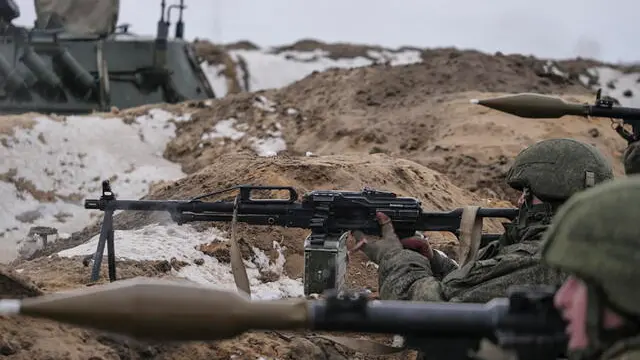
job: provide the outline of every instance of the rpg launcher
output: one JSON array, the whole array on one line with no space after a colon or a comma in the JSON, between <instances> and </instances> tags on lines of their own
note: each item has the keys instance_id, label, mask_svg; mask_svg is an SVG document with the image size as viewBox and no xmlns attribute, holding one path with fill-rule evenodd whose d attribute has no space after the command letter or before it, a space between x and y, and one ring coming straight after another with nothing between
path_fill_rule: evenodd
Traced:
<instances>
[{"instance_id":1,"label":"rpg launcher","mask_svg":"<svg viewBox=\"0 0 640 360\"><path fill-rule=\"evenodd\" d=\"M140 339L160 341L212 341L232 338L251 330L301 330L398 334L405 336L409 348L422 350L432 359L462 360L471 358L467 355L477 349L481 338L491 341L503 348L514 351L520 360L554 360L561 356L566 348L565 324L553 306L553 289L544 287L513 287L508 290L508 297L494 299L486 303L457 303L402 301L374 301L359 293L328 292L326 299L311 301L300 298L273 300L250 300L238 293L190 283L146 278L137 278L104 285L19 300L15 299L0 300L0 315L18 315L41 318L130 336Z\"/></svg>"},{"instance_id":2,"label":"rpg launcher","mask_svg":"<svg viewBox=\"0 0 640 360\"><path fill-rule=\"evenodd\" d=\"M341 289L344 283L347 255L346 239L340 235L348 231L359 230L368 235L380 236L380 228L375 216L376 212L382 212L389 216L397 233L400 238L411 236L417 231L431 231L450 232L459 236L463 209L457 209L447 212L423 212L419 199L397 196L393 193L367 189L358 192L323 190L312 191L304 194L301 202L297 202L298 194L294 188L285 186L259 186L243 185L199 196L189 200L117 200L108 181L103 181L101 199L85 199L85 209L104 210L104 217L91 275L91 282L98 281L105 244L108 249L109 280L116 281L114 243L113 214L115 210L151 211L166 211L177 224L203 221L220 222L231 222L235 211L237 221L253 225L263 225L310 229L312 233L304 240L305 261L304 286L306 294L321 293L328 289ZM511 208L478 208L476 218L506 218L512 220L517 216L518 210ZM253 195L259 191L286 191L289 195L284 199L256 199ZM239 191L235 201L201 201L207 197L222 194L233 190ZM499 234L484 234L481 241L487 243L498 238Z\"/></svg>"},{"instance_id":3,"label":"rpg launcher","mask_svg":"<svg viewBox=\"0 0 640 360\"><path fill-rule=\"evenodd\" d=\"M608 97L602 97L600 88L596 96L595 104L586 104L570 103L558 97L531 93L522 93L481 100L473 99L472 103L488 107L499 111L526 118L559 118L568 115L588 117L604 117L621 120L621 123L616 123L614 127L615 131L629 143L640 140L640 108L614 106L615 99ZM625 124L631 125L632 131L624 129Z\"/></svg>"}]
</instances>

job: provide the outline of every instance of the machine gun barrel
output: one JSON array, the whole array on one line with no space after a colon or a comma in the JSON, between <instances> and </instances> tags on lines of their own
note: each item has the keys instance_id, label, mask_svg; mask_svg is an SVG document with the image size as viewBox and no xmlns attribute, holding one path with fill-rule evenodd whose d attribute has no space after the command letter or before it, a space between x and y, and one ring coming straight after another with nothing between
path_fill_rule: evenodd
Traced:
<instances>
[{"instance_id":1,"label":"machine gun barrel","mask_svg":"<svg viewBox=\"0 0 640 360\"><path fill-rule=\"evenodd\" d=\"M234 203L222 201L209 202L182 200L118 200L106 201L99 199L86 199L84 204L85 209L101 210L157 211L162 211L180 213L186 213L219 215L232 214L234 207ZM267 204L261 205L249 204L239 205L243 212L247 214L276 214L283 213L294 210L300 206L287 206L283 204ZM201 220L195 217L193 221L213 221L204 218Z\"/></svg>"},{"instance_id":2,"label":"machine gun barrel","mask_svg":"<svg viewBox=\"0 0 640 360\"><path fill-rule=\"evenodd\" d=\"M404 235L410 235L416 231L442 231L455 233L459 228L463 209L459 208L448 212L423 212L419 209L398 206L394 207L394 201L367 204L354 197L353 202L349 202L349 197L345 196L341 203L336 206L340 215L326 221L319 230L330 233L340 233L353 230L359 230L369 235L380 235L380 230L375 218L375 213L379 211L389 215L398 233ZM231 222L235 205L234 201L223 201L205 202L198 200L121 200L100 198L85 200L84 208L105 211L127 210L134 211L167 211L178 224L202 221L216 221ZM238 201L237 221L253 225L271 225L296 228L317 229L315 225L313 204L297 203L290 200L246 200L249 198ZM514 208L480 208L476 215L480 217L499 217L513 220L517 215L518 210ZM350 195L355 193L335 191L336 197L342 194ZM246 190L254 187L245 187ZM342 204L344 209L339 209Z\"/></svg>"}]
</instances>

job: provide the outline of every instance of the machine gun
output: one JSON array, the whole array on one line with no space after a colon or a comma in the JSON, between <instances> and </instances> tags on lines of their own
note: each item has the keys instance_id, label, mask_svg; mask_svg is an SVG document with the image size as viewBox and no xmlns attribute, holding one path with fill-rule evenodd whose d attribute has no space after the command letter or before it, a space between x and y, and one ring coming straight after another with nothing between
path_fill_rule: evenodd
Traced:
<instances>
[{"instance_id":1,"label":"machine gun","mask_svg":"<svg viewBox=\"0 0 640 360\"><path fill-rule=\"evenodd\" d=\"M529 93L522 93L481 100L473 99L472 103L488 107L500 111L526 118L559 118L567 115L582 116L605 117L621 120L614 125L615 131L629 143L640 140L640 108L614 106L614 99L601 96L601 88L596 93L596 100L594 104L586 104L570 103L558 97ZM631 125L632 131L625 129L623 125Z\"/></svg>"},{"instance_id":2,"label":"machine gun","mask_svg":"<svg viewBox=\"0 0 640 360\"><path fill-rule=\"evenodd\" d=\"M429 359L444 359L457 360L468 359L468 353L477 349L481 339L486 339L505 349L514 351L520 360L554 360L566 350L565 324L553 306L553 290L545 287L513 287L508 290L507 298L494 299L485 304L393 301L373 301L358 293L331 292L324 300L289 299L253 301L237 293L190 283L144 278L139 278L58 294L51 294L20 300L0 300L0 315L21 314L131 336L141 339L163 341L208 341L232 338L250 330L294 330L307 329L317 331L403 334L409 341L409 348L420 349L429 355Z\"/></svg>"},{"instance_id":3,"label":"machine gun","mask_svg":"<svg viewBox=\"0 0 640 360\"><path fill-rule=\"evenodd\" d=\"M188 200L117 200L108 181L103 181L101 199L85 199L84 209L104 210L104 216L90 281L98 281L105 244L108 248L108 258L109 280L116 281L114 245L113 214L115 210L162 211L169 213L173 221L179 224L202 221L232 222L236 213L236 221L254 225L266 225L310 229L311 233L304 241L305 265L304 284L305 294L321 293L327 289L342 289L346 272L346 241L340 236L347 231L358 230L370 235L380 235L380 228L375 216L376 212L382 212L389 216L399 237L410 237L417 231L439 231L459 234L463 209L457 209L447 212L424 212L421 208L421 202L415 198L399 197L393 193L367 189L360 192L317 190L304 194L301 202L297 202L298 194L294 188L285 186L259 186L243 185L207 194ZM480 218L489 217L513 219L517 216L518 208L479 208L475 215ZM257 199L253 197L256 191L286 191L289 195L284 199ZM226 193L233 190L240 191L234 201L223 201L203 202L204 198ZM499 234L482 235L484 243L497 239Z\"/></svg>"}]
</instances>

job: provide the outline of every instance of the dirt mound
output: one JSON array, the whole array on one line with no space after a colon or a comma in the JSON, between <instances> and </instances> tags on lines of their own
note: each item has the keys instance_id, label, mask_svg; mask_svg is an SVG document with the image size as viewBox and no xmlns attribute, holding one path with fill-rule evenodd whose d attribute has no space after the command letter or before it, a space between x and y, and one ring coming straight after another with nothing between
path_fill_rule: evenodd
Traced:
<instances>
[{"instance_id":1,"label":"dirt mound","mask_svg":"<svg viewBox=\"0 0 640 360\"><path fill-rule=\"evenodd\" d=\"M126 337L86 330L38 319L6 317L0 323L0 354L19 360L70 359L102 359L106 360L127 359L165 359L170 360L213 359L228 359L234 356L245 358L255 358L259 355L265 355L270 358L295 359L285 354L297 352L302 345L294 345L305 339L296 340L292 336L293 346L283 342L281 336L275 333L257 334L245 334L236 340L211 343L183 344L162 344L136 341ZM42 258L21 264L18 268L20 276L12 272L0 271L0 280L1 292L2 297L12 297L33 296L45 292L66 290L83 286L88 281L88 269L83 266L80 258L65 259L56 256L49 258ZM118 262L118 274L121 279L143 276L171 278L172 265L165 261L150 261L138 262L122 260ZM11 279L13 287L9 290L6 279ZM106 266L101 273L106 274ZM29 279L35 280L36 286Z\"/></svg>"},{"instance_id":2,"label":"dirt mound","mask_svg":"<svg viewBox=\"0 0 640 360\"><path fill-rule=\"evenodd\" d=\"M505 85L501 86L482 71L473 73L472 78L485 79L489 83L468 85L456 74L450 85L438 85L438 75L429 78L427 65L418 64L389 68L377 66L350 70L332 70L312 75L283 89L230 95L194 112L191 121L178 124L177 137L167 145L165 157L182 164L184 172L191 173L216 162L222 154L246 150L268 156L265 145L271 146L271 153L294 155L303 155L309 152L320 155L358 153L383 153L396 157L407 158L442 172L453 180L454 184L483 196L514 200L515 193L504 184L504 177L513 157L525 147L545 138L570 137L594 144L606 154L615 165L617 173L621 174L620 156L626 144L612 129L609 119L585 119L568 117L550 120L536 120L524 119L470 104L469 99L495 97L504 93L485 92L502 87L514 92L541 91L534 81L513 82L507 72L503 73ZM575 91L564 98L570 101L594 101L582 87L565 83L557 84L540 77L537 82L547 92ZM455 92L478 86L485 91ZM521 78L514 71L513 78Z\"/></svg>"},{"instance_id":3,"label":"dirt mound","mask_svg":"<svg viewBox=\"0 0 640 360\"><path fill-rule=\"evenodd\" d=\"M251 91L283 86L300 79L312 71L293 70L300 67L323 71L333 66L342 68L378 64L404 64L423 62L433 67L442 66L437 73L452 74L446 69L455 69L455 74L477 72L483 76L500 80L502 71L510 72L515 69L522 78L516 81L531 80L527 74L531 73L558 83L569 82L591 89L595 87L605 87L617 97L632 97L629 79L617 79L628 74L638 72L639 64L612 64L585 58L557 59L542 59L514 54L506 55L502 53L489 54L471 50L462 50L454 48L443 48L427 49L408 46L389 48L373 45L345 43L327 43L313 39L303 39L292 44L261 49L249 41L244 41L223 45L212 44L206 41L196 40L197 55L209 64L215 64L216 76L224 75L232 93L238 90ZM278 62L285 61L291 65L290 72L301 73L299 77L283 76L290 80L276 84L266 79L269 87L262 81L264 65L255 63L256 61ZM614 90L618 85L627 87L626 89ZM221 87L219 97L227 93ZM494 91L511 91L506 88L501 88ZM500 83L507 86L512 81ZM483 90L480 88L472 88L466 90ZM538 82L534 78L533 87ZM272 69L277 72L277 65Z\"/></svg>"},{"instance_id":4,"label":"dirt mound","mask_svg":"<svg viewBox=\"0 0 640 360\"><path fill-rule=\"evenodd\" d=\"M421 49L414 47L403 47L395 49L390 49L374 45L368 45L345 43L327 43L312 39L302 39L290 45L279 46L272 49L268 52L278 54L291 51L308 52L321 51L325 53L327 58L335 60L362 57L374 61L380 60L377 56L372 56L372 52L377 53L385 52L394 53L398 53L410 50L422 52ZM233 49L226 44L225 48Z\"/></svg>"},{"instance_id":5,"label":"dirt mound","mask_svg":"<svg viewBox=\"0 0 640 360\"><path fill-rule=\"evenodd\" d=\"M15 272L16 271L3 266L0 269L0 299L5 298L21 298L37 296L43 294L43 291L40 289L28 279Z\"/></svg>"}]
</instances>

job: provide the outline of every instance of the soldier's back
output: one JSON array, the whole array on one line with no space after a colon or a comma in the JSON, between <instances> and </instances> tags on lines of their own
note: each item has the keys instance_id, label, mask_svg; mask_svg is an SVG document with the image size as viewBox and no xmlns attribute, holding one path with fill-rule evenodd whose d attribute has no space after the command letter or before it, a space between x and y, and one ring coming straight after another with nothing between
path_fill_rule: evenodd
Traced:
<instances>
[{"instance_id":1,"label":"soldier's back","mask_svg":"<svg viewBox=\"0 0 640 360\"><path fill-rule=\"evenodd\" d=\"M505 296L507 290L511 285L534 284L542 284L551 285L560 284L564 279L564 275L560 272L541 264L539 252L541 244L538 239L531 241L525 241L502 247L492 256L488 258L480 258L467 264L461 268L452 272L443 279L443 288L445 297L453 302L486 302L496 297Z\"/></svg>"}]
</instances>

